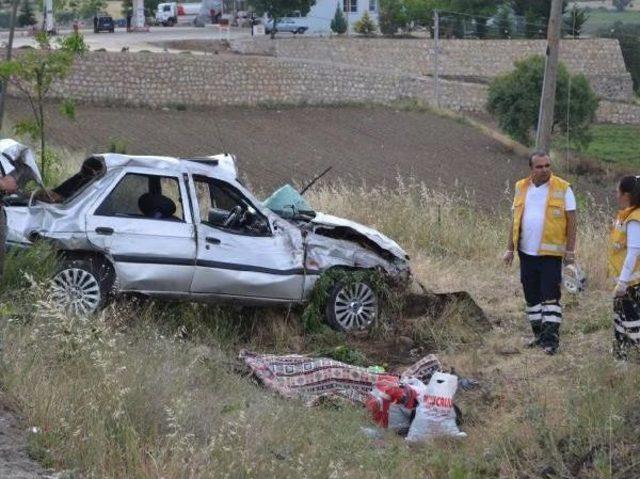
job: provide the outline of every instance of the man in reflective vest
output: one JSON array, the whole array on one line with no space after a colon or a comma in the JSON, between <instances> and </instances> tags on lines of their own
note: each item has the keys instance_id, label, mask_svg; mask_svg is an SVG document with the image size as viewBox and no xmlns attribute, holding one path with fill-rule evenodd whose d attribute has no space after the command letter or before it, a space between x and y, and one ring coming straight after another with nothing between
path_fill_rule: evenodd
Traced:
<instances>
[{"instance_id":1,"label":"man in reflective vest","mask_svg":"<svg viewBox=\"0 0 640 479\"><path fill-rule=\"evenodd\" d=\"M526 302L526 311L534 336L531 347L539 346L548 354L556 354L559 344L559 330L562 319L562 309L560 303L563 258L567 264L575 262L576 218L576 200L568 182L552 174L550 157L545 151L535 151L529 159L531 176L516 182L513 206L513 218L509 234L507 249L503 259L507 265L512 264L516 247L520 261L520 275Z\"/></svg>"}]
</instances>

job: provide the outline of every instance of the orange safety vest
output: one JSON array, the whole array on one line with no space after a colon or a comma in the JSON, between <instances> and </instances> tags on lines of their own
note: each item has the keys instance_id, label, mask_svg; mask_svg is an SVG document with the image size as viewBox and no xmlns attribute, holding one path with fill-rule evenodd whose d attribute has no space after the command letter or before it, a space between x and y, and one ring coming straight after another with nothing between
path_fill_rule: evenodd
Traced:
<instances>
[{"instance_id":1,"label":"orange safety vest","mask_svg":"<svg viewBox=\"0 0 640 479\"><path fill-rule=\"evenodd\" d=\"M565 194L571 184L552 174L549 180L549 186L542 239L538 252L538 255L563 256L566 250L567 230L567 220L565 212ZM532 182L529 177L516 182L513 208L514 212L513 231L513 247L518 248L520 236L521 224L524 211L527 191Z\"/></svg>"},{"instance_id":2,"label":"orange safety vest","mask_svg":"<svg viewBox=\"0 0 640 479\"><path fill-rule=\"evenodd\" d=\"M640 221L640 208L634 207L630 207L618 212L609 239L609 249L608 272L610 277L618 278L620 274L626 258L627 250L627 226L630 221ZM628 282L629 287L640 283L640 261L636 261L632 274Z\"/></svg>"}]
</instances>

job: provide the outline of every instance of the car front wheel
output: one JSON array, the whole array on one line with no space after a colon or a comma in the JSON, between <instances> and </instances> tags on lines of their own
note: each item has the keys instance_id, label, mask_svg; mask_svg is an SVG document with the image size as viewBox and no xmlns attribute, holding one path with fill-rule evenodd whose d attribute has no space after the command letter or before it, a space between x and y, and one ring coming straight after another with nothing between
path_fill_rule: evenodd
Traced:
<instances>
[{"instance_id":1,"label":"car front wheel","mask_svg":"<svg viewBox=\"0 0 640 479\"><path fill-rule=\"evenodd\" d=\"M329 297L326 308L326 316L328 324L333 328L340 331L364 330L370 328L375 322L378 316L379 310L379 304L378 295L371 285L365 281L352 283L340 281L334 285L330 291Z\"/></svg>"},{"instance_id":2,"label":"car front wheel","mask_svg":"<svg viewBox=\"0 0 640 479\"><path fill-rule=\"evenodd\" d=\"M75 259L66 261L52 280L51 291L51 299L59 308L71 314L80 315L89 315L101 309L106 303L110 290L110 283L108 271L88 260Z\"/></svg>"}]
</instances>

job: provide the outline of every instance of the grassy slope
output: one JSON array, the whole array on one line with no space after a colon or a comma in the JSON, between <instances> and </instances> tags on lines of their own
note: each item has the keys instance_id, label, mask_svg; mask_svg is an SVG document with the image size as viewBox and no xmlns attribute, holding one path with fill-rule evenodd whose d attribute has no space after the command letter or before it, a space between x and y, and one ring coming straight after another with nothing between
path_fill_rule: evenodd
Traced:
<instances>
[{"instance_id":1,"label":"grassy slope","mask_svg":"<svg viewBox=\"0 0 640 479\"><path fill-rule=\"evenodd\" d=\"M589 273L591 289L583 298L566 298L567 311L561 355L552 358L521 347L528 332L521 313L522 302L516 269L504 269L498 261L504 238L505 218L480 214L422 186L404 184L393 190L364 191L343 188L316 192L310 199L318 208L378 227L410 249L417 279L437 290L469 290L491 316L495 326L479 343L456 340L457 319L440 331L439 354L446 364L482 381L482 390L459 393L457 399L465 413L467 439L458 442L442 441L412 449L391 435L380 445L363 436L360 427L369 423L362 410L350 407L309 409L298 402L276 398L234 370L234 357L241 346L269 352L308 351L345 342L342 336L326 332L311 338L301 329L295 312L260 310L252 319L217 309L160 305L143 311L124 305L108 309L101 317L78 321L49 311L37 288L18 298L5 291L2 301L3 320L1 330L3 348L0 375L3 388L23 405L29 426L39 426L43 432L30 436L30 453L48 465L80 471L90 477L440 477L463 478L496 477L562 477L637 477L637 392L640 380L637 366L617 367L609 357L609 288L604 276L605 217L595 211L582 223L579 254ZM419 342L433 325L429 318L415 319L413 337ZM30 269L34 260L16 266L11 271ZM379 363L385 356L371 358Z\"/></svg>"},{"instance_id":2,"label":"grassy slope","mask_svg":"<svg viewBox=\"0 0 640 479\"><path fill-rule=\"evenodd\" d=\"M584 27L584 33L588 35L592 35L598 32L600 29L609 27L618 21L630 24L640 23L640 11L633 11L629 10L622 12L598 10L592 10L588 12L589 18Z\"/></svg>"},{"instance_id":3,"label":"grassy slope","mask_svg":"<svg viewBox=\"0 0 640 479\"><path fill-rule=\"evenodd\" d=\"M592 125L593 140L583 152L590 156L599 158L609 163L613 163L632 166L640 166L640 126L628 125Z\"/></svg>"}]
</instances>

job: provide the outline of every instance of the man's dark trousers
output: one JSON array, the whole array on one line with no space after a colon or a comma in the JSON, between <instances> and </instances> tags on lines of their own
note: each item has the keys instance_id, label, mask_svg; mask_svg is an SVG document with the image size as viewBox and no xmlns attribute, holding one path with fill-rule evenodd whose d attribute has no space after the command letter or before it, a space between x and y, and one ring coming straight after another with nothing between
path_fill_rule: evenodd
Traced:
<instances>
[{"instance_id":1,"label":"man's dark trousers","mask_svg":"<svg viewBox=\"0 0 640 479\"><path fill-rule=\"evenodd\" d=\"M527 305L527 315L536 338L541 346L557 348L559 344L559 330L562 319L562 309L560 305L562 272L562 258L558 256L532 256L519 251L521 280Z\"/></svg>"}]
</instances>

